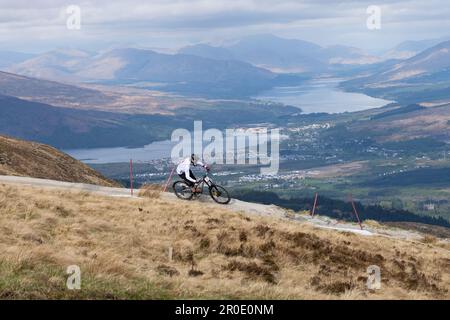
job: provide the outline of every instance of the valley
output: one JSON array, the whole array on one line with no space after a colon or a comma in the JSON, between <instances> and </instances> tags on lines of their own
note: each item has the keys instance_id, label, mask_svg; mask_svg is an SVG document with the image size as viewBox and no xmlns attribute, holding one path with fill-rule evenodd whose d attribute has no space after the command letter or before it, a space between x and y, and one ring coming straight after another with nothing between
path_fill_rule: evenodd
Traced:
<instances>
[{"instance_id":1,"label":"valley","mask_svg":"<svg viewBox=\"0 0 450 320\"><path fill-rule=\"evenodd\" d=\"M285 138L280 145L280 171L275 176L261 176L257 165L214 166L218 181L232 189L236 195L262 201L268 197L277 204L298 210L309 210L310 200L316 193L340 209L341 213L333 213L332 205L317 208L321 213L350 219L348 208L344 208L348 195L352 194L369 216L397 222L420 220L432 224L446 226L450 220L450 205L447 200L450 187L447 171L450 166L449 134L450 112L447 86L447 54L448 42L432 43L430 48L420 51L421 44L405 44L390 52L391 58L374 57L354 48L342 46L322 47L306 41L284 39L268 35L245 38L227 48L202 45L187 46L172 54L159 53L152 50L133 48L115 49L100 53L71 50L55 50L9 63L0 74L0 133L53 145L125 185L129 183L129 158L135 161L135 184L162 183L174 165L168 159L172 145L168 140L173 130L178 128L193 129L193 122L201 120L205 129L250 128L261 126L280 129Z\"/></svg>"},{"instance_id":2,"label":"valley","mask_svg":"<svg viewBox=\"0 0 450 320\"><path fill-rule=\"evenodd\" d=\"M258 122L266 122L278 116L298 112L297 108L276 103L239 100L218 100L191 98L170 95L162 92L151 92L141 89L110 86L94 86L88 89L85 84L67 84L51 81L31 78L0 72L0 133L11 135L16 137L50 144L59 148L85 148L142 146L155 141L168 139L175 128L189 128L195 120L204 120L205 126L220 128Z\"/></svg>"}]
</instances>

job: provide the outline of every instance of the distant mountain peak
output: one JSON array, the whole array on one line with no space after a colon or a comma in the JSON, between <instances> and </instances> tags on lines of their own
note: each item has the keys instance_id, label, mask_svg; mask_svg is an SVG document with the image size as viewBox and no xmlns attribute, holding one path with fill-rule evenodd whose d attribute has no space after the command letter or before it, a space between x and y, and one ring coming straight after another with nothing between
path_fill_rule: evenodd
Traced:
<instances>
[{"instance_id":1,"label":"distant mountain peak","mask_svg":"<svg viewBox=\"0 0 450 320\"><path fill-rule=\"evenodd\" d=\"M355 65L376 63L380 61L379 57L370 56L360 49L343 45L336 45L324 47L309 41L298 39L287 39L271 34L257 34L255 35L247 36L235 41L231 45L219 47L203 43L182 48L179 52L194 55L220 60L241 60L272 71L280 73L319 73L326 72L331 65L340 64L351 64Z\"/></svg>"}]
</instances>

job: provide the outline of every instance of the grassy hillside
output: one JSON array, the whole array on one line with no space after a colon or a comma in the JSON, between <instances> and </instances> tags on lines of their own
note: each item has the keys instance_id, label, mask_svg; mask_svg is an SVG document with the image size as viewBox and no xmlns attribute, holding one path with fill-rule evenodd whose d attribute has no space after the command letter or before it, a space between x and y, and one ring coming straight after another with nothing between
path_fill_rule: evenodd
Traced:
<instances>
[{"instance_id":1,"label":"grassy hillside","mask_svg":"<svg viewBox=\"0 0 450 320\"><path fill-rule=\"evenodd\" d=\"M85 183L95 184L105 186L119 186L119 184L106 178L96 171L77 160L47 145L16 139L0 135L0 175L25 176L37 178L50 179L62 181Z\"/></svg>"},{"instance_id":2,"label":"grassy hillside","mask_svg":"<svg viewBox=\"0 0 450 320\"><path fill-rule=\"evenodd\" d=\"M423 242L413 242L380 237L368 237L314 228L306 224L228 211L227 208L198 203L161 199L154 191L146 198L114 198L74 191L54 191L5 185L0 185L0 298L14 299L25 298L65 298L98 299L135 298L140 299L191 298L360 299L450 298L450 276L447 271L450 265L450 250L448 243L440 242L433 238L425 238ZM366 270L371 264L381 267L382 290L370 291L365 286ZM81 268L81 290L66 290L66 267L75 264ZM169 248L173 250L172 261L168 256Z\"/></svg>"},{"instance_id":3,"label":"grassy hillside","mask_svg":"<svg viewBox=\"0 0 450 320\"><path fill-rule=\"evenodd\" d=\"M223 128L257 122L265 122L290 113L299 109L275 104L263 104L234 101L218 101L210 105L199 105L195 107L178 107L176 115L154 114L135 114L55 107L51 105L0 95L0 134L4 134L44 143L63 149L126 146L142 146L158 140L170 139L172 131L177 128L192 128L194 120L202 120L205 128Z\"/></svg>"},{"instance_id":4,"label":"grassy hillside","mask_svg":"<svg viewBox=\"0 0 450 320\"><path fill-rule=\"evenodd\" d=\"M20 75L0 71L0 95L19 97L28 100L32 100L38 102L52 104L58 106L76 106L80 105L80 101L84 101L84 104L99 104L101 105L113 102L113 99L102 92L99 91L53 81L28 77Z\"/></svg>"}]
</instances>

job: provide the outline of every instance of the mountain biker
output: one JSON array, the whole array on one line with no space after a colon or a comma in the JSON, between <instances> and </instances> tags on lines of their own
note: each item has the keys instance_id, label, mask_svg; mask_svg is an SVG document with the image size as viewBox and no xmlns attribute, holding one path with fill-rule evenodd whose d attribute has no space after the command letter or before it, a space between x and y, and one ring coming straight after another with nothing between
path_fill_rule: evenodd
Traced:
<instances>
[{"instance_id":1,"label":"mountain biker","mask_svg":"<svg viewBox=\"0 0 450 320\"><path fill-rule=\"evenodd\" d=\"M197 192L195 185L200 181L197 181L197 180L193 174L191 169L191 165L195 166L199 165L206 169L208 171L210 170L209 169L208 165L200 161L198 156L194 154L191 155L191 156L185 159L179 164L178 165L176 171L180 178L184 180L189 187L191 187L193 192Z\"/></svg>"}]
</instances>

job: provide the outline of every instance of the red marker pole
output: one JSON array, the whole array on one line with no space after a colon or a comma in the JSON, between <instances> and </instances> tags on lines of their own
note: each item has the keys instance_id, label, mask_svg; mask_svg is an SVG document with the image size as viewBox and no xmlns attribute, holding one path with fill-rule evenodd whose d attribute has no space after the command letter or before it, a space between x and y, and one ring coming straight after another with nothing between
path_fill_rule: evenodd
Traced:
<instances>
[{"instance_id":1,"label":"red marker pole","mask_svg":"<svg viewBox=\"0 0 450 320\"><path fill-rule=\"evenodd\" d=\"M355 214L359 225L362 231L363 229L358 213L355 205L351 194L349 195L352 206L354 213Z\"/></svg>"},{"instance_id":2,"label":"red marker pole","mask_svg":"<svg viewBox=\"0 0 450 320\"><path fill-rule=\"evenodd\" d=\"M133 196L133 163L131 158L130 160L130 188L131 196Z\"/></svg>"},{"instance_id":3,"label":"red marker pole","mask_svg":"<svg viewBox=\"0 0 450 320\"><path fill-rule=\"evenodd\" d=\"M317 203L318 195L318 193L315 193L314 203L313 205L313 209L311 213L311 216L314 216Z\"/></svg>"},{"instance_id":4,"label":"red marker pole","mask_svg":"<svg viewBox=\"0 0 450 320\"><path fill-rule=\"evenodd\" d=\"M164 187L163 192L166 192L168 186L172 178L173 174L175 170L175 167L174 167L171 172L167 181Z\"/></svg>"}]
</instances>

